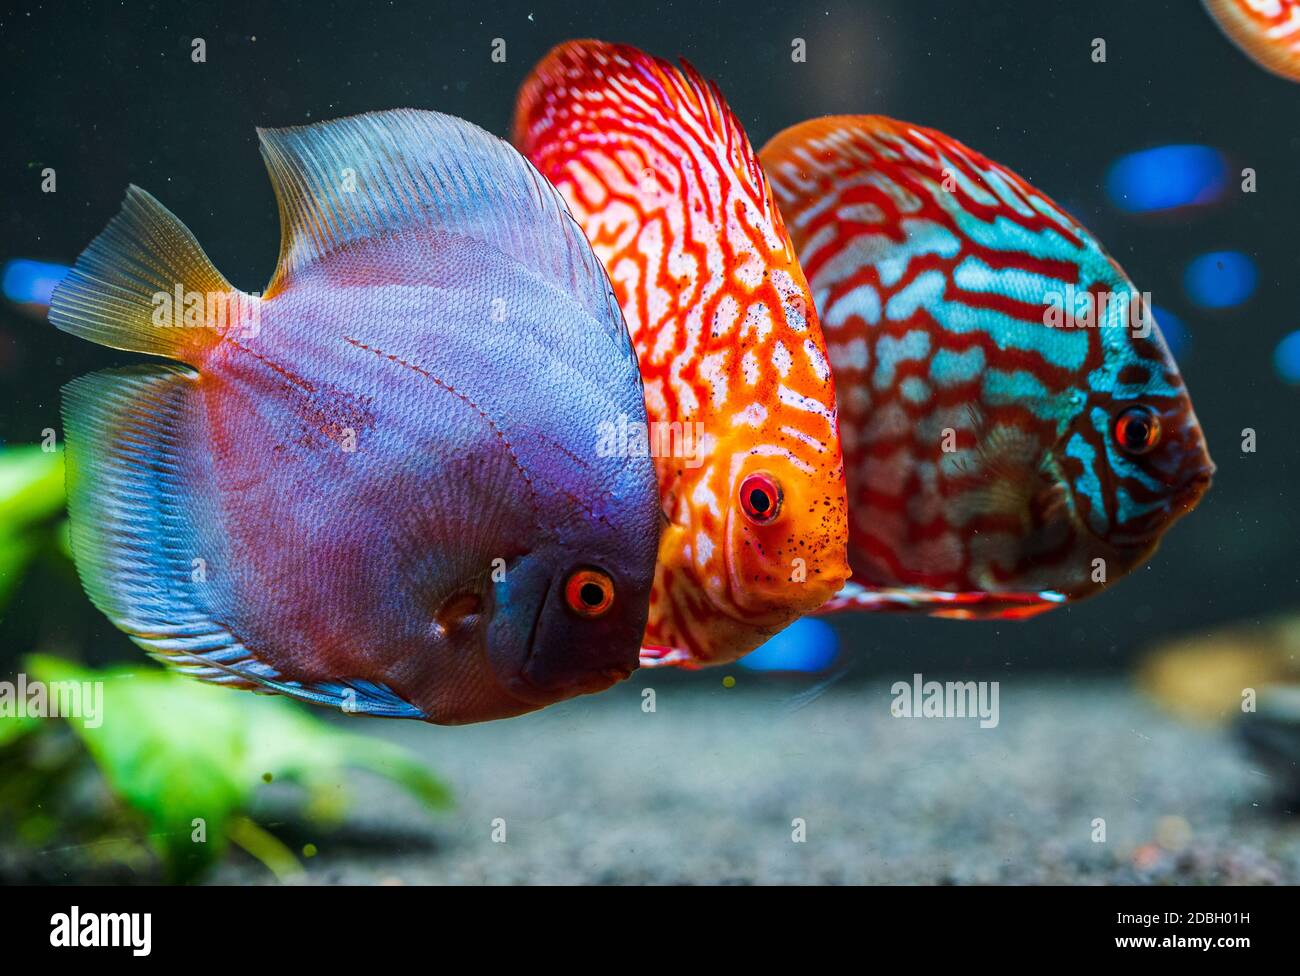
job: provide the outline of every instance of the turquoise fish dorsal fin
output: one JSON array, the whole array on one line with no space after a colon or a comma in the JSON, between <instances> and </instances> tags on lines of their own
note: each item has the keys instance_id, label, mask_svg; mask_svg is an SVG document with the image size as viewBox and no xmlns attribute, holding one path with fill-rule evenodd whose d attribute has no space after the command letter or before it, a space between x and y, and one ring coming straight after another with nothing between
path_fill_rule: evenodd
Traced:
<instances>
[{"instance_id":1,"label":"turquoise fish dorsal fin","mask_svg":"<svg viewBox=\"0 0 1300 976\"><path fill-rule=\"evenodd\" d=\"M603 323L612 320L625 332L605 271L556 190L511 145L468 122L432 111L396 110L360 115L307 126L258 130L263 155L279 205L283 233L277 271L265 294L271 297L301 271L356 242L388 237L408 230L439 229L490 244L568 294Z\"/></svg>"}]
</instances>

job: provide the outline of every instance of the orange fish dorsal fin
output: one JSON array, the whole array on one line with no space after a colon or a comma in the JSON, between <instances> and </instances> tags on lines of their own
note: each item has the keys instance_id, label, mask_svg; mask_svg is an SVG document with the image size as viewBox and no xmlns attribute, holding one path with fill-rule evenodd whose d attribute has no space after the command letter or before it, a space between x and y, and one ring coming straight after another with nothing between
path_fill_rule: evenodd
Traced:
<instances>
[{"instance_id":1,"label":"orange fish dorsal fin","mask_svg":"<svg viewBox=\"0 0 1300 976\"><path fill-rule=\"evenodd\" d=\"M766 339L771 325L792 327L779 337L802 348L805 331L820 348L810 296L765 176L746 134L716 87L685 63L681 69L632 47L588 40L562 43L539 64L520 90L515 117L515 143L565 195L575 216L608 269L640 356L651 411L681 421L697 414L718 384L679 369L683 352L698 364L710 351L733 349L751 328ZM672 369L674 359L680 362L672 377L655 375ZM763 360L759 349L749 365Z\"/></svg>"},{"instance_id":2,"label":"orange fish dorsal fin","mask_svg":"<svg viewBox=\"0 0 1300 976\"><path fill-rule=\"evenodd\" d=\"M714 83L705 79L684 59L680 68L630 46L581 39L558 45L539 63L521 88L516 104L514 140L545 175L573 175L576 155L611 192L619 175L629 184L618 189L645 212L664 213L673 195L688 197L692 205L701 207L700 220L719 220L730 190L739 190L764 220L779 229L780 215L768 190L766 177L746 133Z\"/></svg>"}]
</instances>

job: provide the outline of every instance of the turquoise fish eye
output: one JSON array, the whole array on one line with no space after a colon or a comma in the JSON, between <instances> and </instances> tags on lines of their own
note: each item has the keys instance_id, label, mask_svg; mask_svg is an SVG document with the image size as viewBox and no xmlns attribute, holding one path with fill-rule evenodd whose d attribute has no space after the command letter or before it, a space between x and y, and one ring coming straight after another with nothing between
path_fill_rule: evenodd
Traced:
<instances>
[{"instance_id":1,"label":"turquoise fish eye","mask_svg":"<svg viewBox=\"0 0 1300 976\"><path fill-rule=\"evenodd\" d=\"M1125 409L1116 416L1114 427L1114 436L1119 447L1129 455L1142 455L1148 453L1159 444L1161 436L1161 425L1158 413L1150 407L1143 405L1135 405Z\"/></svg>"}]
</instances>

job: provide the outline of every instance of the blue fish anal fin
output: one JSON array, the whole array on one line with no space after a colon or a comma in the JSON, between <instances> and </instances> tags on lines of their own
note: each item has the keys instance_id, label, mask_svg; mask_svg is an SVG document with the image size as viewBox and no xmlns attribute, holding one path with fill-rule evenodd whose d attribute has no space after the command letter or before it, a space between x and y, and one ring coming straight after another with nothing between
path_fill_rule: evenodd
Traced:
<instances>
[{"instance_id":1,"label":"blue fish anal fin","mask_svg":"<svg viewBox=\"0 0 1300 976\"><path fill-rule=\"evenodd\" d=\"M427 714L402 698L385 685L359 679L306 684L282 678L274 669L249 655L235 664L222 659L223 655L192 656L181 653L164 659L179 671L204 681L283 695L309 704L336 708L346 713L377 717L428 720ZM193 663L183 663L181 658L189 658Z\"/></svg>"},{"instance_id":2,"label":"blue fish anal fin","mask_svg":"<svg viewBox=\"0 0 1300 976\"><path fill-rule=\"evenodd\" d=\"M120 628L151 651L180 647L197 654L218 652L235 642L231 634L214 620L212 589L195 583L193 562L200 552L212 560L220 543L197 522L192 490L185 473L184 419L187 402L198 384L198 374L179 365L147 364L98 372L76 379L64 387L62 415L67 442L66 477L73 557L89 599Z\"/></svg>"},{"instance_id":3,"label":"blue fish anal fin","mask_svg":"<svg viewBox=\"0 0 1300 976\"><path fill-rule=\"evenodd\" d=\"M199 552L213 565L230 562L224 535L204 522L202 499L212 493L202 481L202 465L186 465L186 420L199 375L183 366L147 364L92 373L64 387L63 416L66 437L67 489L73 555L82 583L92 602L139 646L180 673L230 687L277 692L297 699L365 714L424 719L424 714L386 688L363 680L306 685L285 679L252 652L218 620L230 618L221 607L223 588L211 581L195 581L193 560Z\"/></svg>"}]
</instances>

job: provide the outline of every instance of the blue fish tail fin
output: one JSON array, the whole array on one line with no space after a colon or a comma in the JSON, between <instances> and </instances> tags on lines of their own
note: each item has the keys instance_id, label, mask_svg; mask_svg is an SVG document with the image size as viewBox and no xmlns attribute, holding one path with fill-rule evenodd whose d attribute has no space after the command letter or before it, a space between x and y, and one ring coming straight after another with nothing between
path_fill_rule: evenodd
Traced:
<instances>
[{"instance_id":1,"label":"blue fish tail fin","mask_svg":"<svg viewBox=\"0 0 1300 976\"><path fill-rule=\"evenodd\" d=\"M201 365L205 352L232 328L243 330L256 321L260 300L237 290L220 274L185 225L146 191L131 185L121 210L86 249L52 295L48 319L60 329L102 345Z\"/></svg>"},{"instance_id":2,"label":"blue fish tail fin","mask_svg":"<svg viewBox=\"0 0 1300 976\"><path fill-rule=\"evenodd\" d=\"M391 717L424 718L423 713L381 685L358 679L306 684L287 679L247 648L221 621L234 616L221 610L229 591L220 578L221 567L232 565L230 552L213 518L205 471L185 434L200 378L194 370L171 364L147 364L98 372L74 380L63 389L63 420L67 443L67 488L73 555L84 588L91 600L114 624L154 657L191 677L227 686L276 693L353 712Z\"/></svg>"}]
</instances>

